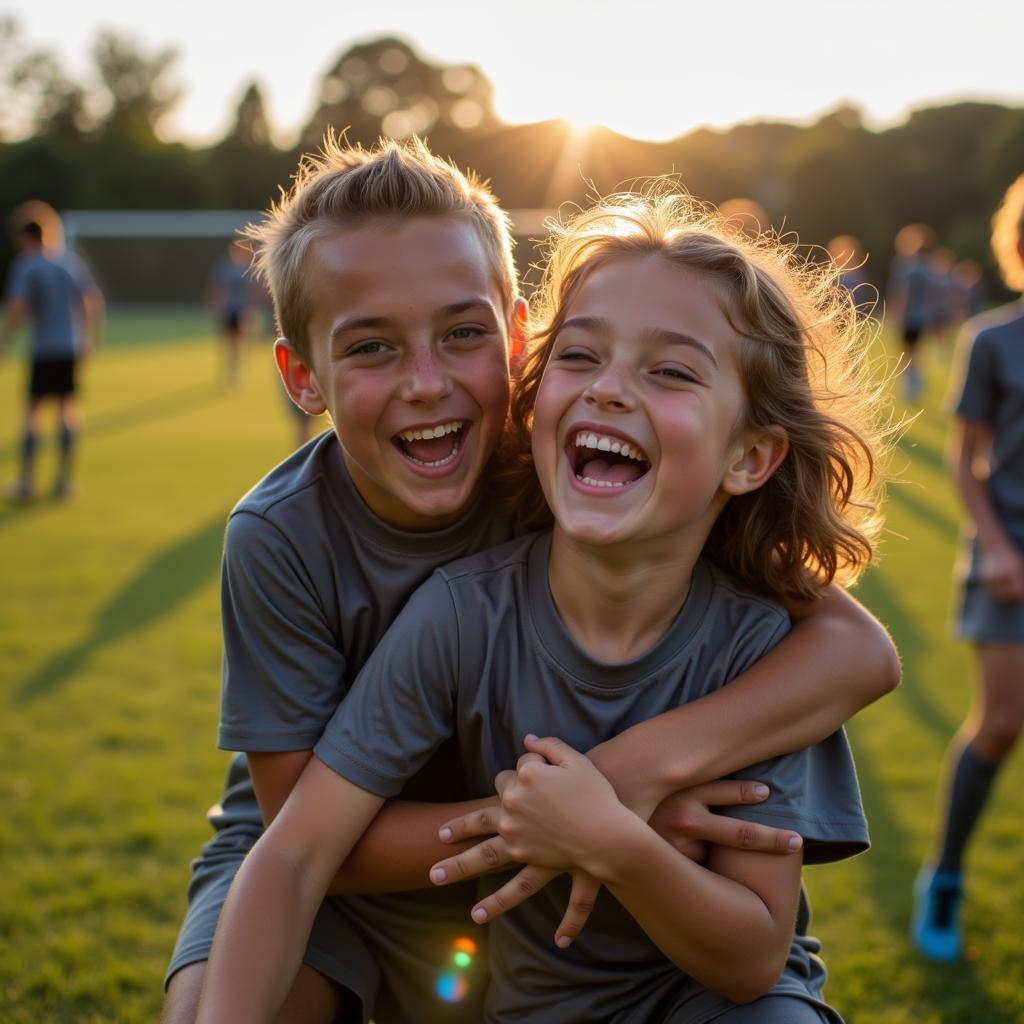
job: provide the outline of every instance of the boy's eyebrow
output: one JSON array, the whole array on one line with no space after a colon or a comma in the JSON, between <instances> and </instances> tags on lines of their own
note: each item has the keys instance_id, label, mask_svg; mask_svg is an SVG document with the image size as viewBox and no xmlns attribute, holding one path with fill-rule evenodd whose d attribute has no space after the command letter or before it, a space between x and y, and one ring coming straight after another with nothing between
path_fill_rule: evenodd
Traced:
<instances>
[{"instance_id":1,"label":"boy's eyebrow","mask_svg":"<svg viewBox=\"0 0 1024 1024\"><path fill-rule=\"evenodd\" d=\"M705 356L713 365L717 369L719 365L717 359L709 346L691 335L662 328L649 328L643 334L652 340L670 344L680 344L695 348ZM603 318L587 316L577 316L567 320L561 325L561 329L572 327L586 330L607 332L610 328L609 322Z\"/></svg>"},{"instance_id":2,"label":"boy's eyebrow","mask_svg":"<svg viewBox=\"0 0 1024 1024\"><path fill-rule=\"evenodd\" d=\"M334 326L329 336L333 339L348 331L363 329L372 329L390 326L393 322L392 318L381 316L354 316L343 320ZM484 308L494 314L494 307L491 301L483 297L472 297L446 306L439 309L436 315L443 318L459 314L468 310L476 308Z\"/></svg>"}]
</instances>

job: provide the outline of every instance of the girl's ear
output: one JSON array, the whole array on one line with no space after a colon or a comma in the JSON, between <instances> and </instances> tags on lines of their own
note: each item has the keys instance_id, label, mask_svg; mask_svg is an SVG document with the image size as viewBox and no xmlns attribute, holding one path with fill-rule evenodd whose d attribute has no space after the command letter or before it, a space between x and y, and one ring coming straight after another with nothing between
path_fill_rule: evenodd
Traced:
<instances>
[{"instance_id":1,"label":"girl's ear","mask_svg":"<svg viewBox=\"0 0 1024 1024\"><path fill-rule=\"evenodd\" d=\"M784 430L780 427L773 426L769 428L744 430L739 438L742 447L735 458L727 467L722 482L722 488L728 495L739 495L756 490L768 481L786 457L789 447L788 439Z\"/></svg>"},{"instance_id":2,"label":"girl's ear","mask_svg":"<svg viewBox=\"0 0 1024 1024\"><path fill-rule=\"evenodd\" d=\"M309 415L316 416L325 412L327 407L320 393L311 367L298 354L290 341L282 337L275 341L274 354L277 367L286 391L293 402Z\"/></svg>"},{"instance_id":3,"label":"girl's ear","mask_svg":"<svg viewBox=\"0 0 1024 1024\"><path fill-rule=\"evenodd\" d=\"M509 358L510 364L514 369L522 359L525 353L529 321L529 309L526 300L522 298L517 298L513 307L509 331Z\"/></svg>"}]
</instances>

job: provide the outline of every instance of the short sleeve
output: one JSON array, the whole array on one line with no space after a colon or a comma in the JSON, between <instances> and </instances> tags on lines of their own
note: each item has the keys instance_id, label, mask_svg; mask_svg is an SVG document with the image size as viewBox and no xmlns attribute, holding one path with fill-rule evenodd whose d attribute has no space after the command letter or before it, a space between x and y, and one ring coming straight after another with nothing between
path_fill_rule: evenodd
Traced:
<instances>
[{"instance_id":1,"label":"short sleeve","mask_svg":"<svg viewBox=\"0 0 1024 1024\"><path fill-rule=\"evenodd\" d=\"M311 749L345 692L346 660L334 628L294 545L276 526L256 514L236 510L228 522L222 568L222 617L224 649L219 747L231 750L274 752Z\"/></svg>"},{"instance_id":2,"label":"short sleeve","mask_svg":"<svg viewBox=\"0 0 1024 1024\"><path fill-rule=\"evenodd\" d=\"M964 335L960 345L962 364L962 382L954 408L955 415L965 419L990 424L994 421L994 403L998 396L997 387L1000 378L995 349L986 333L982 332L975 337Z\"/></svg>"},{"instance_id":3,"label":"short sleeve","mask_svg":"<svg viewBox=\"0 0 1024 1024\"><path fill-rule=\"evenodd\" d=\"M450 590L444 577L436 573L416 591L369 658L314 749L315 755L333 770L360 787L385 798L396 796L407 782L420 771L443 741L453 734L460 665L458 620Z\"/></svg>"}]
</instances>

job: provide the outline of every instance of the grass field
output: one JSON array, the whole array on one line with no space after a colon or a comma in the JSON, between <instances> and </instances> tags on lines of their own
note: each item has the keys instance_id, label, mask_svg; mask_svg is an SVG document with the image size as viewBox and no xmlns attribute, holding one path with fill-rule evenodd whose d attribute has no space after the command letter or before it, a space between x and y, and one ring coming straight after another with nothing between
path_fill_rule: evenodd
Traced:
<instances>
[{"instance_id":1,"label":"grass field","mask_svg":"<svg viewBox=\"0 0 1024 1024\"><path fill-rule=\"evenodd\" d=\"M68 504L0 505L0 1020L14 1024L60 1021L152 1021L159 1011L162 975L184 905L189 860L207 835L203 811L218 795L227 756L214 749L219 693L218 561L224 518L236 499L290 449L293 428L265 350L248 352L241 388L226 390L218 384L218 351L200 316L112 316L108 343L85 371L87 418L78 468L79 492ZM902 688L850 725L874 842L871 852L848 863L807 870L807 880L832 977L826 993L851 1024L1004 1024L1024 1020L1024 894L1022 812L1024 762L1016 755L1003 774L973 849L965 923L971 953L966 963L946 970L923 962L905 941L912 879L929 841L935 779L944 747L964 712L968 691L968 652L947 631L958 511L942 464L947 421L941 410L948 354L931 352L925 407L901 444L888 505L889 530L881 566L864 581L858 595L890 626L905 659ZM0 476L12 477L23 375L20 359L0 363L0 394L6 396L0 431ZM54 465L50 444L39 467L45 483Z\"/></svg>"}]
</instances>

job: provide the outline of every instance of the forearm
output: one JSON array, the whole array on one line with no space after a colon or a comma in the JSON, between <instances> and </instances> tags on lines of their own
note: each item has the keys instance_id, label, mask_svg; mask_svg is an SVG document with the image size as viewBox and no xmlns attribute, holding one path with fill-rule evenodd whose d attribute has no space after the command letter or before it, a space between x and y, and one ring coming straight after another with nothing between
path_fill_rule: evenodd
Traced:
<instances>
[{"instance_id":1,"label":"forearm","mask_svg":"<svg viewBox=\"0 0 1024 1024\"><path fill-rule=\"evenodd\" d=\"M358 892L363 893L402 891L432 887L428 874L431 867L443 858L454 856L480 842L479 836L457 843L441 843L438 834L440 826L455 817L498 805L497 797L485 799L449 804L410 803L398 800L389 802L381 810L332 881L329 891L333 894Z\"/></svg>"},{"instance_id":2,"label":"forearm","mask_svg":"<svg viewBox=\"0 0 1024 1024\"><path fill-rule=\"evenodd\" d=\"M311 927L322 898L322 889L290 858L271 843L260 841L244 861L222 910L205 979L197 1024L224 1024L273 1020L285 999L302 960Z\"/></svg>"},{"instance_id":3,"label":"forearm","mask_svg":"<svg viewBox=\"0 0 1024 1024\"><path fill-rule=\"evenodd\" d=\"M1012 542L995 512L986 480L979 478L969 454L965 452L959 458L954 468L954 477L967 514L974 523L978 540L983 548L992 549L1011 545Z\"/></svg>"},{"instance_id":4,"label":"forearm","mask_svg":"<svg viewBox=\"0 0 1024 1024\"><path fill-rule=\"evenodd\" d=\"M775 983L783 968L791 940L795 914L774 915L760 895L735 880L719 875L679 854L637 818L636 823L606 854L581 865L612 891L661 951L688 975L732 1001L742 1003L759 997Z\"/></svg>"},{"instance_id":5,"label":"forearm","mask_svg":"<svg viewBox=\"0 0 1024 1024\"><path fill-rule=\"evenodd\" d=\"M891 690L899 680L899 664L893 644L884 628L845 593L833 588L816 606L815 613L797 621L792 631L771 651L722 689L633 727L587 754L612 782L623 801L641 813L680 788L719 778L745 766L823 741L860 709Z\"/></svg>"}]
</instances>

